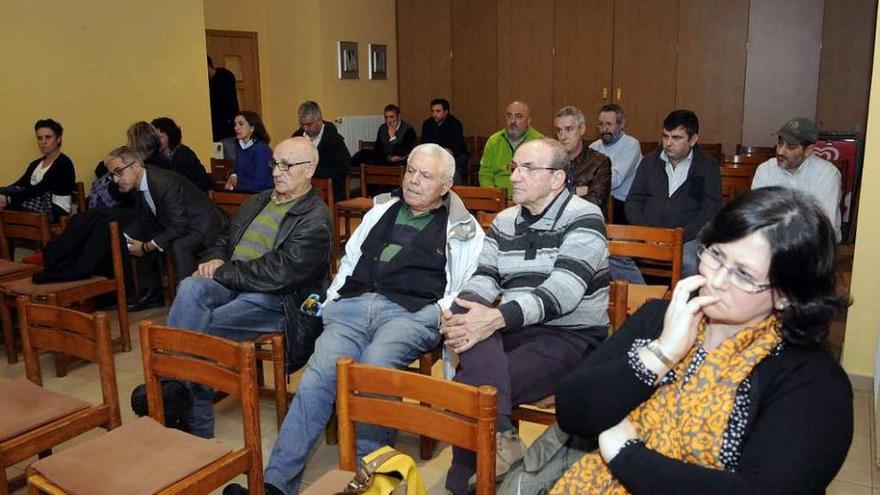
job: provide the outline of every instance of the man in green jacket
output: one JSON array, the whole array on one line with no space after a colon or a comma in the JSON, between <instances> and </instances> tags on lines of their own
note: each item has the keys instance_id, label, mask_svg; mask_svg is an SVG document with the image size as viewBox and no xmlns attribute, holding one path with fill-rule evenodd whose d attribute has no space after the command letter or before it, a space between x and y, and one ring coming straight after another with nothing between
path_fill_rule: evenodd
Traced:
<instances>
[{"instance_id":1,"label":"man in green jacket","mask_svg":"<svg viewBox=\"0 0 880 495\"><path fill-rule=\"evenodd\" d=\"M504 187L510 196L510 174L509 165L516 149L523 143L536 138L545 137L538 131L530 127L531 119L530 108L525 102L515 101L506 106L506 118L507 126L490 136L486 143L480 164L479 177L480 187Z\"/></svg>"}]
</instances>

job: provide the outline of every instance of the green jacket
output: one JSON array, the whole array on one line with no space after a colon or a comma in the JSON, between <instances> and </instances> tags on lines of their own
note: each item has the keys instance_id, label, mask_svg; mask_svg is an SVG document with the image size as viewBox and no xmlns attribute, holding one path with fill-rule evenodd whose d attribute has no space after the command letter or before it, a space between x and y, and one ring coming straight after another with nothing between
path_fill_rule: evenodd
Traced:
<instances>
[{"instance_id":1,"label":"green jacket","mask_svg":"<svg viewBox=\"0 0 880 495\"><path fill-rule=\"evenodd\" d=\"M508 166L511 162L515 150L511 146L505 135L505 128L491 135L486 143L480 163L479 182L481 187L505 187L510 197L510 172ZM540 132L530 126L526 131L523 143L533 139L545 137Z\"/></svg>"}]
</instances>

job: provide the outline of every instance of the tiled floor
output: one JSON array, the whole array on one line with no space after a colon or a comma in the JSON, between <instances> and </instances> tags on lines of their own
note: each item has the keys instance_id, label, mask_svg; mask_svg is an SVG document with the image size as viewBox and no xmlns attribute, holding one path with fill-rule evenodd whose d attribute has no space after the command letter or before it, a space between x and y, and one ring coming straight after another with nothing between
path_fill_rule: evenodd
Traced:
<instances>
[{"instance_id":1,"label":"tiled floor","mask_svg":"<svg viewBox=\"0 0 880 495\"><path fill-rule=\"evenodd\" d=\"M880 469L872 463L871 420L871 397L869 392L856 392L854 401L855 419L855 436L846 462L835 480L827 490L830 495L880 495ZM123 423L133 419L129 399L132 389L143 381L142 366L137 335L137 323L143 319L151 319L157 322L163 322L167 309L161 308L131 315L134 350L128 353L118 353L115 357ZM65 379L55 378L50 356L44 356L44 383L47 388L77 396L95 402L101 400L96 366L84 365L73 368ZM226 399L217 405L216 436L234 446L243 444L240 423L240 408L234 400ZM451 449L444 445L430 462L419 461L420 469L430 494L444 494L443 482L451 457ZM337 457L335 448L320 441L304 474L304 483L312 482L325 471L336 466ZM277 435L273 404L264 400L261 404L261 418L264 464L268 457ZM5 354L0 349L0 382L15 378L24 374L24 364L7 365ZM398 440L398 448L418 459L418 438L403 433ZM522 435L528 444L544 429L536 425L523 424ZM33 460L29 460L6 470L8 476L18 475ZM74 444L101 434L103 430L96 430L68 443ZM23 488L14 494L25 494ZM295 387L295 376L291 387ZM237 481L244 482L244 476ZM112 314L110 320L116 322Z\"/></svg>"}]
</instances>

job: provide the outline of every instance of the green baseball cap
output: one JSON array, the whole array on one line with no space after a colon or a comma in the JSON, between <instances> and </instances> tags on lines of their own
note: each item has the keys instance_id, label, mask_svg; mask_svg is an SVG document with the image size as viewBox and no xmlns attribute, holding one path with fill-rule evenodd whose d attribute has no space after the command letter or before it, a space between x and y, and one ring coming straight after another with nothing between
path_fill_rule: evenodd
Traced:
<instances>
[{"instance_id":1,"label":"green baseball cap","mask_svg":"<svg viewBox=\"0 0 880 495\"><path fill-rule=\"evenodd\" d=\"M800 144L808 141L812 142L817 140L817 129L815 123L809 119L797 117L790 120L774 134L780 137L788 144Z\"/></svg>"}]
</instances>

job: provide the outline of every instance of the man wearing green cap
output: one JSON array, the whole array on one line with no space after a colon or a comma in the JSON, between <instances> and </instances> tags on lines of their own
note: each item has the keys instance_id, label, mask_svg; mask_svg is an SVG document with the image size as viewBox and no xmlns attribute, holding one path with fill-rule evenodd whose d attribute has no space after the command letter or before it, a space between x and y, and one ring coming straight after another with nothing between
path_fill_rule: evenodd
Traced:
<instances>
[{"instance_id":1,"label":"man wearing green cap","mask_svg":"<svg viewBox=\"0 0 880 495\"><path fill-rule=\"evenodd\" d=\"M815 198L834 226L837 240L841 239L840 226L841 220L839 207L841 191L841 174L834 165L814 154L815 143L817 139L817 131L815 123L805 118L793 118L777 131L776 157L766 161L757 168L752 184L752 189L773 186L787 187L808 193Z\"/></svg>"}]
</instances>

